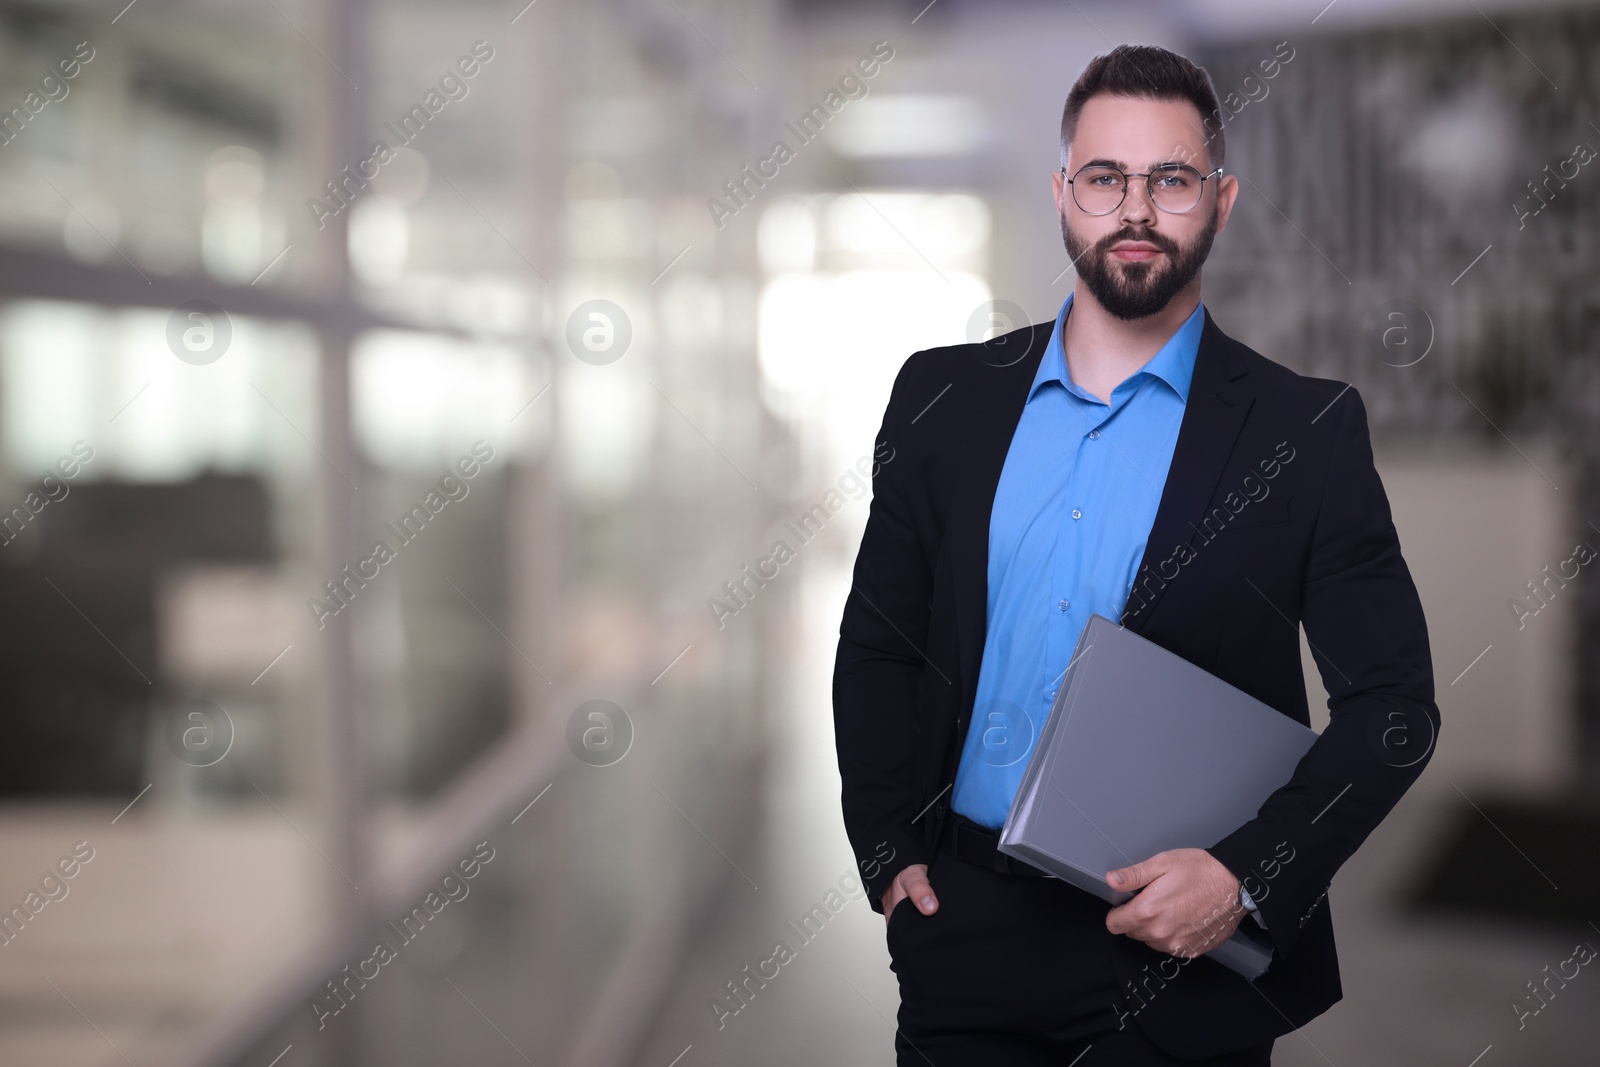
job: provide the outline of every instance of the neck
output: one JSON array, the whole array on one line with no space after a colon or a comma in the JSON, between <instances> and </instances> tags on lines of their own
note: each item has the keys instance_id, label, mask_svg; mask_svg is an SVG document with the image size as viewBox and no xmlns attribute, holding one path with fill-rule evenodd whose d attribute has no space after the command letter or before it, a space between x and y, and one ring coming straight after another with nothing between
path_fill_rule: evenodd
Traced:
<instances>
[{"instance_id":1,"label":"neck","mask_svg":"<svg viewBox=\"0 0 1600 1067\"><path fill-rule=\"evenodd\" d=\"M1113 389L1149 361L1165 344L1194 311L1200 300L1200 280L1197 276L1159 312L1144 319L1126 321L1112 315L1094 299L1080 279L1075 288L1072 306L1065 325L1063 340L1069 372L1074 383L1107 402Z\"/></svg>"}]
</instances>

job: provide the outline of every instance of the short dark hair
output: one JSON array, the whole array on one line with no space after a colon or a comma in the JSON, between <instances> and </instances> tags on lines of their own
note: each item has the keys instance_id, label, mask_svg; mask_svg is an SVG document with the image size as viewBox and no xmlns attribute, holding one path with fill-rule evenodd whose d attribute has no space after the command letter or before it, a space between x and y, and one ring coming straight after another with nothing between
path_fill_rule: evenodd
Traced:
<instances>
[{"instance_id":1,"label":"short dark hair","mask_svg":"<svg viewBox=\"0 0 1600 1067\"><path fill-rule=\"evenodd\" d=\"M1111 95L1157 100L1188 100L1201 116L1211 168L1222 166L1225 148L1220 105L1212 80L1205 70L1179 54L1157 46L1124 44L1093 58L1086 66L1068 93L1061 123L1061 159L1065 167L1068 148L1075 136L1080 113L1088 100L1097 95Z\"/></svg>"}]
</instances>

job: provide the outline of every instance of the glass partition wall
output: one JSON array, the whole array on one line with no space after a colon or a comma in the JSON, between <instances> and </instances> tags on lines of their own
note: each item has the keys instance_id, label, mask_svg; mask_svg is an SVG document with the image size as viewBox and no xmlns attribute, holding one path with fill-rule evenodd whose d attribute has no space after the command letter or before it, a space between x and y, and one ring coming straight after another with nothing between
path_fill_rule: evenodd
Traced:
<instances>
[{"instance_id":1,"label":"glass partition wall","mask_svg":"<svg viewBox=\"0 0 1600 1067\"><path fill-rule=\"evenodd\" d=\"M748 104L695 26L760 44L766 8L642 22L545 6L306 3L0 11L0 86L12 111L0 136L0 583L6 591L1 889L22 908L5 927L0 1061L65 1063L381 1063L602 1061L626 1046L654 977L711 889L742 877L736 857L756 817L774 626L789 594L776 582L758 612L720 626L706 605L762 546L789 441L755 386L755 224L724 238L707 220L703 199L721 180L669 148L669 136L717 141Z\"/></svg>"}]
</instances>

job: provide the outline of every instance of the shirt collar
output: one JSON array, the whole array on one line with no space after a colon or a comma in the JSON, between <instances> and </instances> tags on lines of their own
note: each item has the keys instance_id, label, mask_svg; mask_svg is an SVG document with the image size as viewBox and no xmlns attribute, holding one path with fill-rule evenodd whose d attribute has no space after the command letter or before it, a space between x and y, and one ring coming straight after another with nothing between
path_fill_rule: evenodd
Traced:
<instances>
[{"instance_id":1,"label":"shirt collar","mask_svg":"<svg viewBox=\"0 0 1600 1067\"><path fill-rule=\"evenodd\" d=\"M1186 404L1204 322L1204 304L1200 301L1192 313L1152 358L1117 388L1121 389L1141 374L1146 374L1162 379ZM1070 380L1064 352L1064 328L1075 294L1069 293L1060 310L1047 348L1042 358L1029 394L1030 402L1042 384L1052 380L1060 382L1068 391L1082 398L1100 402Z\"/></svg>"}]
</instances>

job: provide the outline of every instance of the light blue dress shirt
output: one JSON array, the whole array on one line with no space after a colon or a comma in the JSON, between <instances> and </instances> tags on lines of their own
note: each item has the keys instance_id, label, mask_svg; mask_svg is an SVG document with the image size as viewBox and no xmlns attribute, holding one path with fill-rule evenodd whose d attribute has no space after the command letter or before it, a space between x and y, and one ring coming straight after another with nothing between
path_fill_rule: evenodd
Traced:
<instances>
[{"instance_id":1,"label":"light blue dress shirt","mask_svg":"<svg viewBox=\"0 0 1600 1067\"><path fill-rule=\"evenodd\" d=\"M1159 504L1185 408L1204 320L1202 303L1141 369L1114 387L1109 405L1070 381L1062 334L1073 302L1070 294L1060 311L1005 459L991 514L988 559L987 631L972 717L953 786L952 809L985 826L1000 829L1078 639L1091 613L1119 619L1132 586Z\"/></svg>"}]
</instances>

